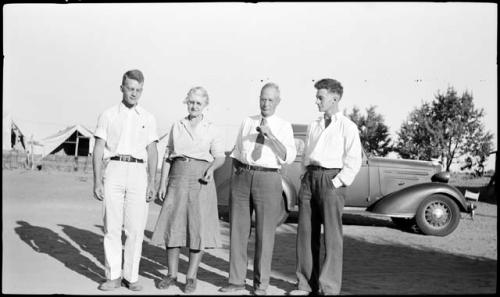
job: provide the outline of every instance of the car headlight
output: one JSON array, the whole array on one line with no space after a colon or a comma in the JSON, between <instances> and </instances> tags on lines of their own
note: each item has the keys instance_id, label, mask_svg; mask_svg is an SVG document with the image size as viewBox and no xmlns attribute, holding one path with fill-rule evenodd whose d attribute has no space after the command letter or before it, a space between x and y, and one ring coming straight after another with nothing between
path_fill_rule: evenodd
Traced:
<instances>
[{"instance_id":1,"label":"car headlight","mask_svg":"<svg viewBox=\"0 0 500 297\"><path fill-rule=\"evenodd\" d=\"M448 183L448 182L450 178L450 173L446 171L444 172L440 172L435 174L431 177L431 181L433 182L437 182Z\"/></svg>"}]
</instances>

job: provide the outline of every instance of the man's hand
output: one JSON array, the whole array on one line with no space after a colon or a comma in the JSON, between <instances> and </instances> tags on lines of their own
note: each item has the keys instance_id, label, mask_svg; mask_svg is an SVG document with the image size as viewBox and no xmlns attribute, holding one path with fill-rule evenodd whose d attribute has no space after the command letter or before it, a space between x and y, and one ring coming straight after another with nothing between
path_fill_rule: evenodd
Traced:
<instances>
[{"instance_id":1,"label":"man's hand","mask_svg":"<svg viewBox=\"0 0 500 297\"><path fill-rule=\"evenodd\" d=\"M153 200L153 199L155 195L154 184L148 184L147 190L146 193L146 202L148 202L148 203Z\"/></svg>"},{"instance_id":2,"label":"man's hand","mask_svg":"<svg viewBox=\"0 0 500 297\"><path fill-rule=\"evenodd\" d=\"M334 190L335 189L342 187L343 185L342 181L338 178L333 178L335 179L331 179Z\"/></svg>"},{"instance_id":3,"label":"man's hand","mask_svg":"<svg viewBox=\"0 0 500 297\"><path fill-rule=\"evenodd\" d=\"M257 131L265 137L269 137L273 134L272 133L270 129L267 125L260 125L262 126L257 127Z\"/></svg>"},{"instance_id":4,"label":"man's hand","mask_svg":"<svg viewBox=\"0 0 500 297\"><path fill-rule=\"evenodd\" d=\"M167 188L165 184L160 184L157 195L160 201L164 201L166 194L166 188Z\"/></svg>"},{"instance_id":5,"label":"man's hand","mask_svg":"<svg viewBox=\"0 0 500 297\"><path fill-rule=\"evenodd\" d=\"M102 182L94 182L94 198L100 201L102 201L104 198L104 187Z\"/></svg>"},{"instance_id":6,"label":"man's hand","mask_svg":"<svg viewBox=\"0 0 500 297\"><path fill-rule=\"evenodd\" d=\"M287 159L286 158L286 149L284 145L276 138L269 127L269 126L265 125L261 125L261 126L256 127L256 130L265 137L268 141L268 143L278 156L280 158L283 160Z\"/></svg>"}]
</instances>

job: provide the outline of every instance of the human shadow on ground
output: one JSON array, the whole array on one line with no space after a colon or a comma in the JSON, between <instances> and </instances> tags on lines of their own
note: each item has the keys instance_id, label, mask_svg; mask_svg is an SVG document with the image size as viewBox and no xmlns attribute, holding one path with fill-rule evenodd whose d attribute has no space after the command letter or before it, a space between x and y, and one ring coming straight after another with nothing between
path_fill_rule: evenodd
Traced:
<instances>
[{"instance_id":1,"label":"human shadow on ground","mask_svg":"<svg viewBox=\"0 0 500 297\"><path fill-rule=\"evenodd\" d=\"M142 256L139 271L140 275L147 278L152 279L157 287L160 280L166 276L167 265L166 252L165 248L153 245L145 241L143 243ZM81 229L68 225L60 224L64 233L65 233L83 250L91 254L104 266L103 236L87 230ZM197 278L199 280L207 282L215 286L221 287L227 285L228 281L227 277L215 272L199 267ZM224 271L228 271L229 267L229 263L224 259L205 253L202 259L202 263L217 270ZM271 278L270 284L288 292L293 289L294 284L281 279ZM186 273L188 268L188 262L181 258L179 261L179 273ZM187 248L182 248L181 253L187 258L189 257ZM145 234L146 238L151 238L152 232L146 229ZM251 270L247 270L247 277L252 277L253 273ZM252 291L251 286L247 284L245 289ZM102 230L102 225L95 225ZM180 288L183 285L179 284ZM228 248L227 246L222 248Z\"/></svg>"},{"instance_id":2,"label":"human shadow on ground","mask_svg":"<svg viewBox=\"0 0 500 297\"><path fill-rule=\"evenodd\" d=\"M79 250L72 245L72 244L55 232L45 227L35 226L23 221L17 221L18 227L14 228L20 239L37 252L47 254L64 264L68 268L90 279L95 282L99 283L105 280L104 270L85 256L81 254Z\"/></svg>"},{"instance_id":3,"label":"human shadow on ground","mask_svg":"<svg viewBox=\"0 0 500 297\"><path fill-rule=\"evenodd\" d=\"M358 295L375 294L490 294L496 292L497 261L485 258L476 258L448 253L423 247L395 244L390 242L374 243L358 238L344 236L343 284L341 294L354 294ZM98 283L104 280L104 270L84 255L79 249L55 232L47 228L32 225L24 221L17 221L18 226L14 229L22 241L39 253L47 254L64 264L68 268ZM272 277L270 284L287 292L295 288L291 280L295 280L296 232L278 232L276 238L272 266L273 273L281 278ZM164 248L144 242L140 271L141 275L156 282L166 275L166 257ZM102 242L103 236L94 232L67 225L61 224L62 229L82 250L92 254L99 262L104 263L104 256ZM227 284L227 277L219 273L199 267L198 278L215 286L223 286ZM225 260L207 253L203 257L202 262L215 270L228 271L229 263ZM188 263L180 258L179 272L186 273ZM249 244L249 261L253 256L254 240L253 234ZM145 234L149 239L152 232L146 229ZM253 272L248 269L247 277L252 278ZM223 236L228 236L228 230L223 229ZM183 253L187 258L187 251L183 248ZM250 285L245 288L251 292ZM446 236L441 239L446 242ZM422 236L423 242L426 236Z\"/></svg>"}]
</instances>

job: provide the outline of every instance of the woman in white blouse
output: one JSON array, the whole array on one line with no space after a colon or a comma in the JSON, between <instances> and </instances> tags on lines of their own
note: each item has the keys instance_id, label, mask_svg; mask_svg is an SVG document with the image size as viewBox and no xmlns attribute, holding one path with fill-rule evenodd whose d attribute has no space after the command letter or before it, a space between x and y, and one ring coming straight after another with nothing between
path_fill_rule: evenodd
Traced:
<instances>
[{"instance_id":1,"label":"woman in white blouse","mask_svg":"<svg viewBox=\"0 0 500 297\"><path fill-rule=\"evenodd\" d=\"M174 123L169 134L169 138L162 168L161 180L158 192L159 197L164 202L153 233L152 242L157 243L165 243L167 251L168 274L157 286L161 289L166 289L177 282L178 267L180 248L184 246L189 248L189 266L186 275L185 293L192 293L196 288L196 276L204 249L221 247L219 227L216 190L213 176L215 170L224 164L225 156L222 135L211 122L206 119L203 112L209 102L209 98L205 89L201 87L194 87L188 93L183 103L187 104L188 116Z\"/></svg>"}]
</instances>

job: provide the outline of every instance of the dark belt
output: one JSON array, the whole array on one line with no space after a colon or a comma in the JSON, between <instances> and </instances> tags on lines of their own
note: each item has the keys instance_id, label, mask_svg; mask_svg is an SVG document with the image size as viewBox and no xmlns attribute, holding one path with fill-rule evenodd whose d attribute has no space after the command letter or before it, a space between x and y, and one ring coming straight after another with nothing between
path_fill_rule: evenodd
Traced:
<instances>
[{"instance_id":1,"label":"dark belt","mask_svg":"<svg viewBox=\"0 0 500 297\"><path fill-rule=\"evenodd\" d=\"M335 170L339 170L339 171L342 169L338 168L326 168L321 166L315 165L308 165L307 168L307 170L314 171L322 171Z\"/></svg>"},{"instance_id":2,"label":"dark belt","mask_svg":"<svg viewBox=\"0 0 500 297\"><path fill-rule=\"evenodd\" d=\"M111 160L120 161L129 162L133 162L141 163L145 162L141 159L138 159L133 157L129 155L117 155L119 156L114 156L109 159Z\"/></svg>"},{"instance_id":3,"label":"dark belt","mask_svg":"<svg viewBox=\"0 0 500 297\"><path fill-rule=\"evenodd\" d=\"M237 167L249 170L259 171L270 172L278 172L281 170L277 168L271 168L256 166L245 164L235 159L236 162L235 163Z\"/></svg>"},{"instance_id":4,"label":"dark belt","mask_svg":"<svg viewBox=\"0 0 500 297\"><path fill-rule=\"evenodd\" d=\"M186 162L197 161L207 162L209 161L193 158L182 156L177 156L179 157L175 157L171 159L171 162L178 161L182 161Z\"/></svg>"}]
</instances>

